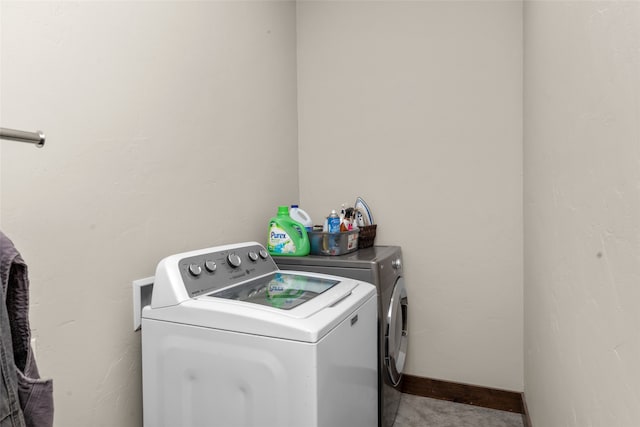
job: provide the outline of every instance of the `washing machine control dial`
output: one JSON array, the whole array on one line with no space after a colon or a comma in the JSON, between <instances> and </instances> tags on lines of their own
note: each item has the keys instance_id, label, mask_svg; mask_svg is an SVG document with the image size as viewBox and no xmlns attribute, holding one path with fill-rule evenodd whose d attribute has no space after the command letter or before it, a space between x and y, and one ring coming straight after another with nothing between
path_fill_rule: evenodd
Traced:
<instances>
[{"instance_id":1,"label":"washing machine control dial","mask_svg":"<svg viewBox=\"0 0 640 427\"><path fill-rule=\"evenodd\" d=\"M200 275L202 271L202 268L197 264L190 264L188 269L191 275L196 277Z\"/></svg>"},{"instance_id":2,"label":"washing machine control dial","mask_svg":"<svg viewBox=\"0 0 640 427\"><path fill-rule=\"evenodd\" d=\"M238 255L234 253L230 253L227 257L228 264L234 268L238 268L241 264L242 263L241 259Z\"/></svg>"},{"instance_id":3,"label":"washing machine control dial","mask_svg":"<svg viewBox=\"0 0 640 427\"><path fill-rule=\"evenodd\" d=\"M402 262L400 258L397 258L393 260L391 264L393 269L398 270L402 267Z\"/></svg>"},{"instance_id":4,"label":"washing machine control dial","mask_svg":"<svg viewBox=\"0 0 640 427\"><path fill-rule=\"evenodd\" d=\"M246 281L252 280L278 271L278 267L263 246L258 243L250 242L245 244L238 244L174 255L161 263L158 268L162 268L160 275L163 279L173 280L175 272L181 277L183 285L189 298L194 298L214 293ZM177 305L181 302L183 294L178 295L174 292L170 295ZM261 292L256 285L256 292ZM160 279L160 283L167 282Z\"/></svg>"},{"instance_id":5,"label":"washing machine control dial","mask_svg":"<svg viewBox=\"0 0 640 427\"><path fill-rule=\"evenodd\" d=\"M216 262L212 260L206 260L204 266L205 264L205 269L211 273L215 271L217 267Z\"/></svg>"}]
</instances>

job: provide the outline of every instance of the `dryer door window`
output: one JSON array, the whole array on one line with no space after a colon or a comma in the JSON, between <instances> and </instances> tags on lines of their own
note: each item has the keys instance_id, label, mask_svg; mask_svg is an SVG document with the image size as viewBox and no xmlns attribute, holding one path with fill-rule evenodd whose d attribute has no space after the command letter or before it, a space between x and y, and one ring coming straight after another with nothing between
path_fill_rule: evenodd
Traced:
<instances>
[{"instance_id":1,"label":"dryer door window","mask_svg":"<svg viewBox=\"0 0 640 427\"><path fill-rule=\"evenodd\" d=\"M400 381L406 358L407 346L407 310L408 306L407 295L404 284L404 280L401 276L396 282L390 303L385 323L385 363L389 377L393 385L397 385Z\"/></svg>"}]
</instances>

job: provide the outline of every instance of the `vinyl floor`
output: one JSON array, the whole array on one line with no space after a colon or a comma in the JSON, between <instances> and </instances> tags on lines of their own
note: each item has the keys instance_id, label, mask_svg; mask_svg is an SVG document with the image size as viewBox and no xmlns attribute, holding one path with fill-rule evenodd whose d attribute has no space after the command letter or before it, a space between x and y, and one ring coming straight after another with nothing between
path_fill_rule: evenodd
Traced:
<instances>
[{"instance_id":1,"label":"vinyl floor","mask_svg":"<svg viewBox=\"0 0 640 427\"><path fill-rule=\"evenodd\" d=\"M504 411L490 409L407 394L403 394L393 427L524 427L523 415Z\"/></svg>"}]
</instances>

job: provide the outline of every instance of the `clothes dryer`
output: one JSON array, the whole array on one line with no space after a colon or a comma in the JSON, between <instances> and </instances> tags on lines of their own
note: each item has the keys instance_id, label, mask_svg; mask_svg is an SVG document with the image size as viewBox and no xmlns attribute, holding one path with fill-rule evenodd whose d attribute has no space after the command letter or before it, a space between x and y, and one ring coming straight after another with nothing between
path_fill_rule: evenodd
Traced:
<instances>
[{"instance_id":1,"label":"clothes dryer","mask_svg":"<svg viewBox=\"0 0 640 427\"><path fill-rule=\"evenodd\" d=\"M286 427L375 426L377 417L376 398L376 294L374 285L361 281L317 273L280 271L263 246L253 242L211 248L173 255L162 260L157 267L150 304L142 309L143 414L145 427L261 426Z\"/></svg>"},{"instance_id":2,"label":"clothes dryer","mask_svg":"<svg viewBox=\"0 0 640 427\"><path fill-rule=\"evenodd\" d=\"M374 284L377 288L378 322L378 426L389 427L393 425L400 401L400 383L405 362L408 342L408 329L407 319L408 301L403 272L403 263L401 246L375 246L338 256L273 257L275 261L281 269L321 273L361 280Z\"/></svg>"}]
</instances>

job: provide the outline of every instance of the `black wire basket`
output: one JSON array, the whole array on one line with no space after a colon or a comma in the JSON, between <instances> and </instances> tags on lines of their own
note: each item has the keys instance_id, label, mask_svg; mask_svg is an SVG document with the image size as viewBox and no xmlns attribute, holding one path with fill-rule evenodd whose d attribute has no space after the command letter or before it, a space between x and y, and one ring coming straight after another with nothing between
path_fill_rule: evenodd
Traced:
<instances>
[{"instance_id":1,"label":"black wire basket","mask_svg":"<svg viewBox=\"0 0 640 427\"><path fill-rule=\"evenodd\" d=\"M358 248L360 249L369 247L373 246L374 240L376 235L376 231L377 225L373 223L372 225L359 227Z\"/></svg>"}]
</instances>

